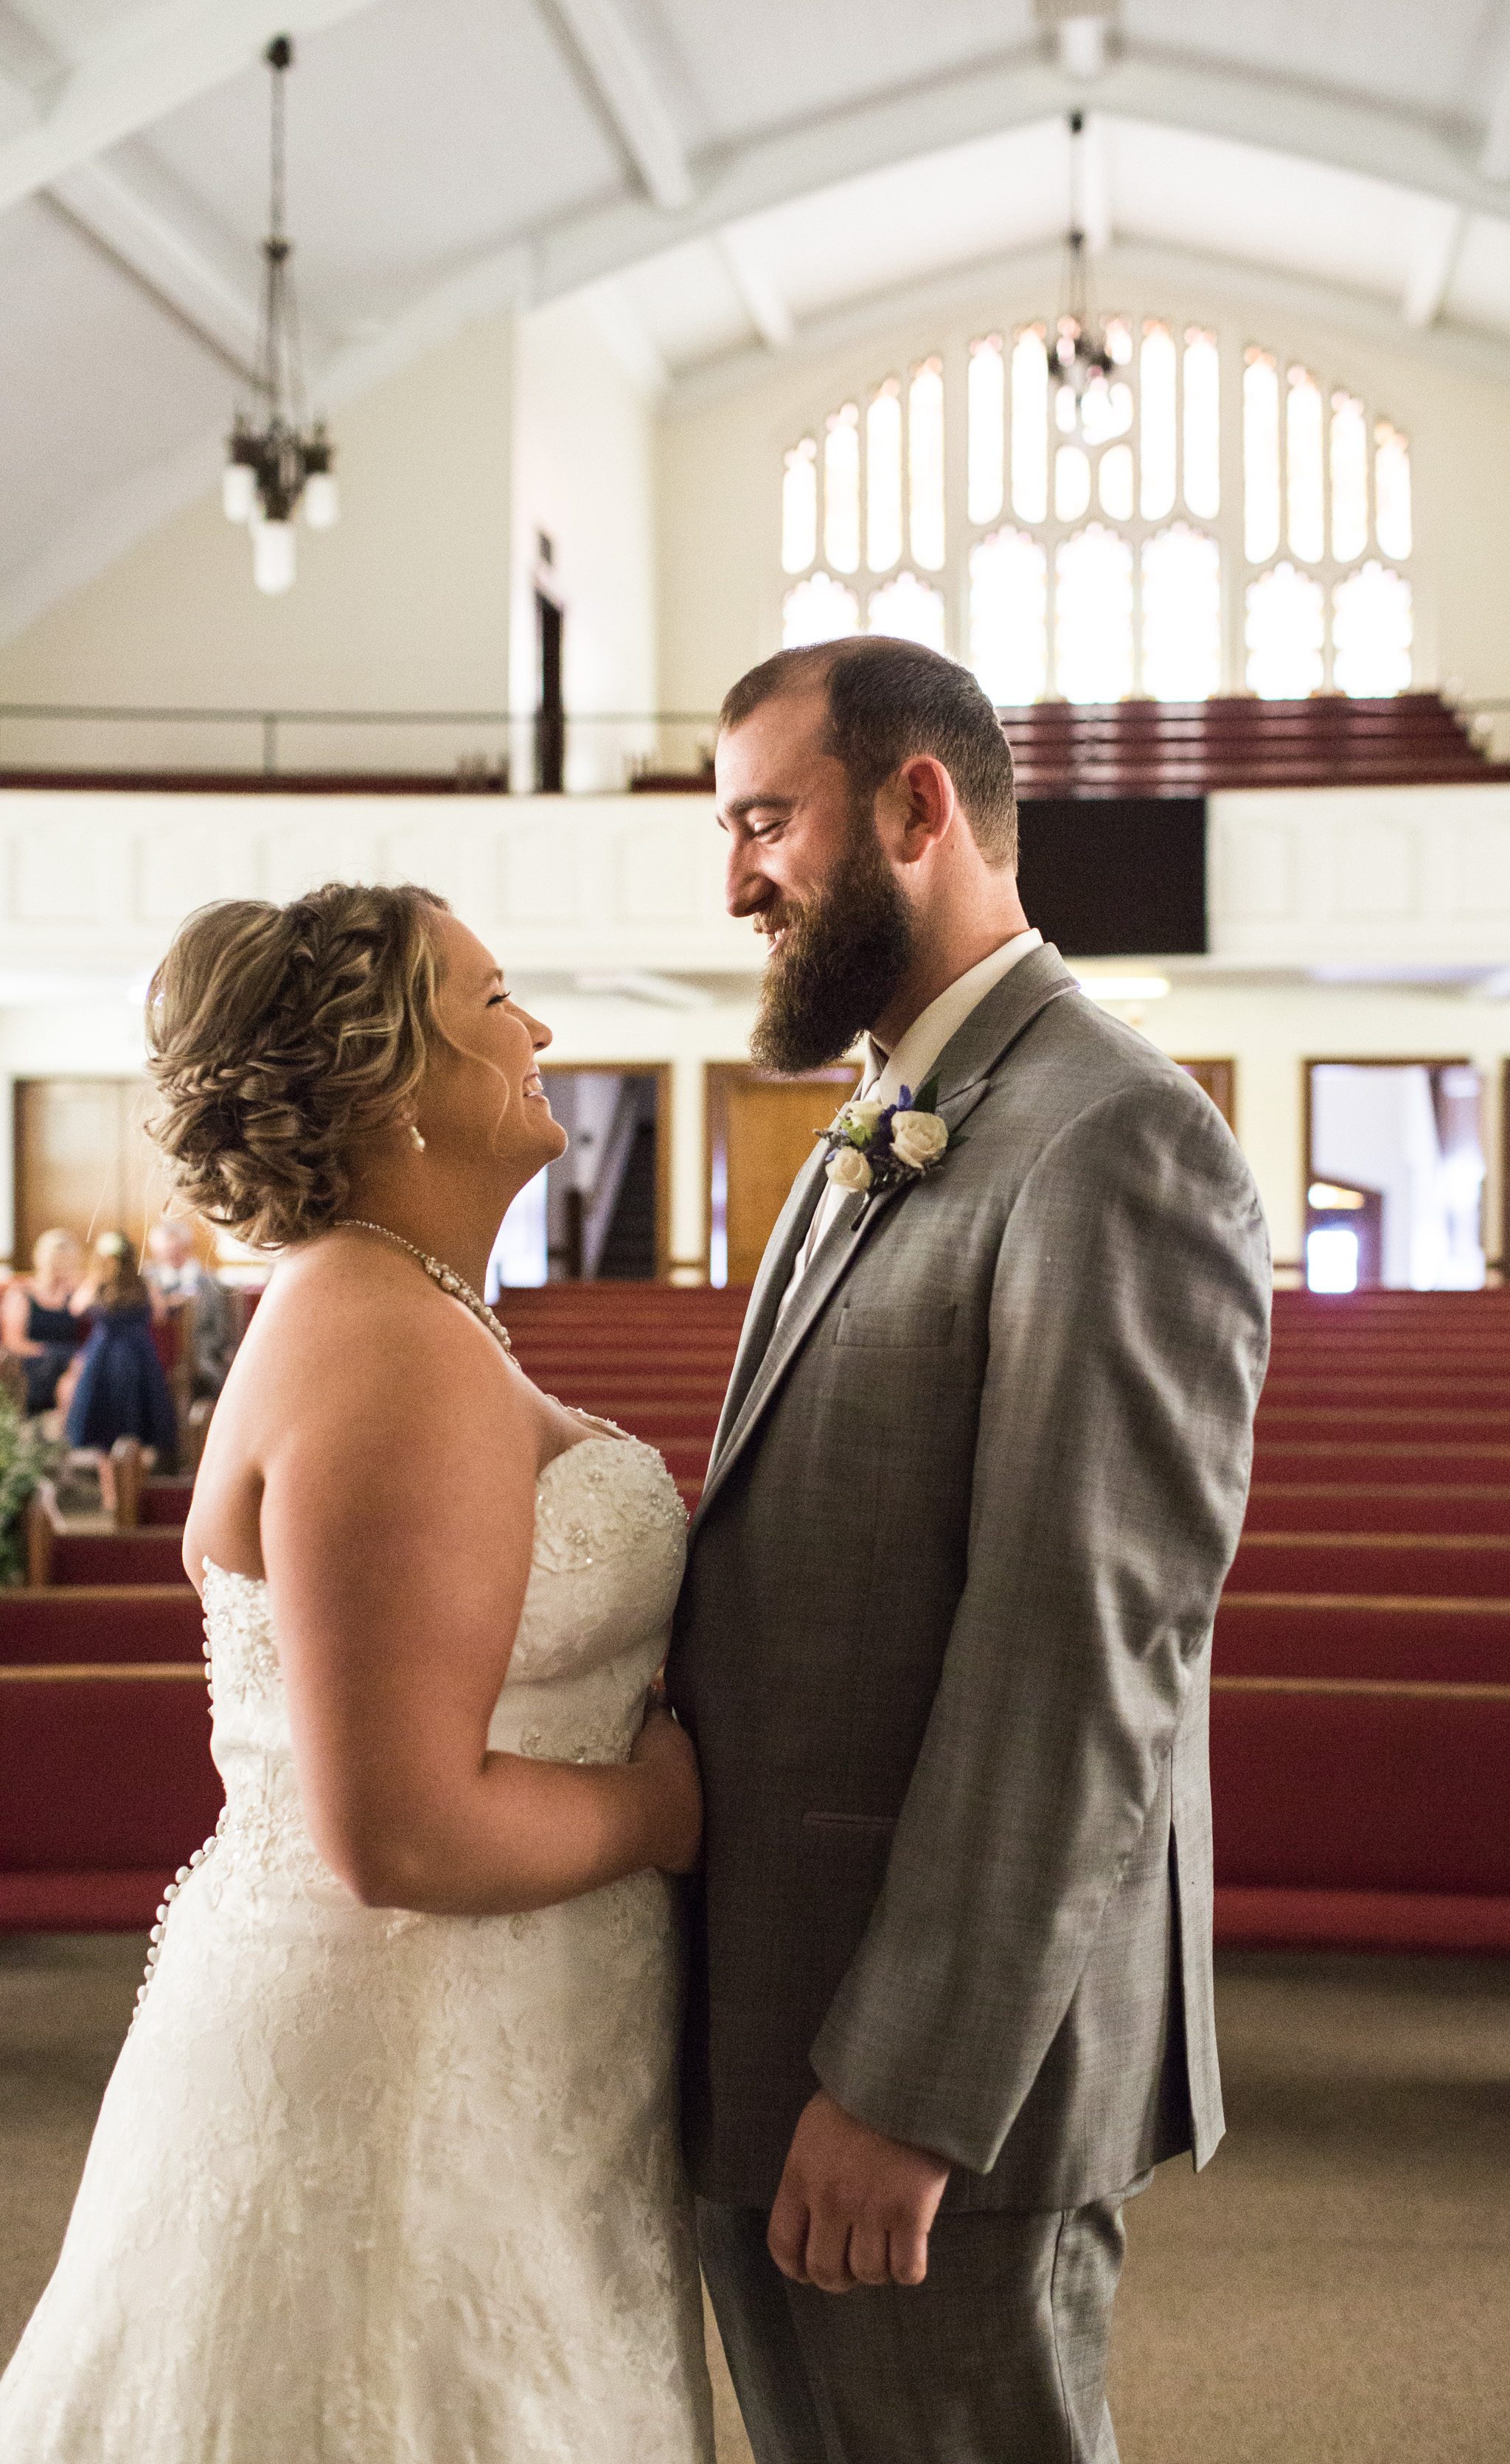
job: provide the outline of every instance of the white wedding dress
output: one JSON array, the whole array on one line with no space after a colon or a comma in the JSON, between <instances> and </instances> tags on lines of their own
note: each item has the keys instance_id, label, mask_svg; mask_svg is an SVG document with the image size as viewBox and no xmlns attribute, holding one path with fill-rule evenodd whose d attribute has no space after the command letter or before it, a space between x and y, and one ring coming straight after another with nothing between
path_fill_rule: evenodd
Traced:
<instances>
[{"instance_id":1,"label":"white wedding dress","mask_svg":"<svg viewBox=\"0 0 1510 2464\"><path fill-rule=\"evenodd\" d=\"M526 1916L441 1917L366 1908L323 1865L303 1824L266 1586L207 1566L205 1591L216 1760L228 1801L215 1839L174 1895L133 2028L109 2085L58 2267L0 2386L0 2457L25 2464L711 2464L713 2446L695 2244L676 2141L675 2072L680 1983L674 1886L649 1872ZM684 1555L684 1510L659 1456L636 1441L589 1438L551 1462L539 1482L532 1572L510 1667L489 1731L493 1748L555 1760L624 1760L662 1652Z\"/></svg>"}]
</instances>

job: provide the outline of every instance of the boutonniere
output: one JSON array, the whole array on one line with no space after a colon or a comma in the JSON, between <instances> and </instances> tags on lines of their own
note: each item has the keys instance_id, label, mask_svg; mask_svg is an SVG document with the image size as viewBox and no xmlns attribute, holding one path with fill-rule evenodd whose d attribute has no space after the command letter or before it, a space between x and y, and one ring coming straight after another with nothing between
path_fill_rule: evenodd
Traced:
<instances>
[{"instance_id":1,"label":"boutonniere","mask_svg":"<svg viewBox=\"0 0 1510 2464\"><path fill-rule=\"evenodd\" d=\"M937 1074L914 1093L903 1085L895 1103L884 1106L873 1098L855 1099L843 1108L833 1124L817 1133L830 1150L826 1177L846 1193L870 1196L896 1185L911 1183L930 1175L964 1139L950 1129L935 1109L939 1084Z\"/></svg>"}]
</instances>

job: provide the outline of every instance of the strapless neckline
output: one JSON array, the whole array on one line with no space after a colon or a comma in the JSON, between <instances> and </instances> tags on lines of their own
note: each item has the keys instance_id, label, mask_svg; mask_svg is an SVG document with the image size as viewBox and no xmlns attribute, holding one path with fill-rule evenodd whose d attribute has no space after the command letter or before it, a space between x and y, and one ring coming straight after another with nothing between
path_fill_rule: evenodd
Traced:
<instances>
[{"instance_id":1,"label":"strapless neckline","mask_svg":"<svg viewBox=\"0 0 1510 2464\"><path fill-rule=\"evenodd\" d=\"M538 1496L559 1466L589 1448L611 1447L615 1449L627 1446L656 1455L656 1450L645 1441L626 1432L616 1437L588 1436L552 1457L537 1475L536 1489ZM224 1568L207 1554L201 1557L201 1572L213 1574L221 1581L243 1585L251 1589L264 1591L268 1588L266 1576L251 1576L234 1570Z\"/></svg>"}]
</instances>

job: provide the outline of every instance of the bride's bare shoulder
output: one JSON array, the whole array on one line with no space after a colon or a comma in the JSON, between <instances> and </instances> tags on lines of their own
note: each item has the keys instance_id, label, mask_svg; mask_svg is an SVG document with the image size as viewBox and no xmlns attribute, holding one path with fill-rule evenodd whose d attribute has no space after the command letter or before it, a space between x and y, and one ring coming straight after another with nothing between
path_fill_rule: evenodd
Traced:
<instances>
[{"instance_id":1,"label":"bride's bare shoulder","mask_svg":"<svg viewBox=\"0 0 1510 2464\"><path fill-rule=\"evenodd\" d=\"M497 1344L480 1324L437 1289L415 1262L372 1243L326 1239L309 1243L281 1256L255 1314L245 1350L258 1381L319 1409L322 1397L349 1412L355 1397L400 1395L412 1414L422 1412L427 1395L452 1399L462 1386L479 1402L508 1415L518 1379L509 1376Z\"/></svg>"}]
</instances>

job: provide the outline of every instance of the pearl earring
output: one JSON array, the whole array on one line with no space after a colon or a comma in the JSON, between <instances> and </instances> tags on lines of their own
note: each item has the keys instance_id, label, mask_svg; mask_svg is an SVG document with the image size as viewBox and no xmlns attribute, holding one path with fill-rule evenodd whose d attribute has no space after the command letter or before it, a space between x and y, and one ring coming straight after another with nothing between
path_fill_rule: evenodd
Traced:
<instances>
[{"instance_id":1,"label":"pearl earring","mask_svg":"<svg viewBox=\"0 0 1510 2464\"><path fill-rule=\"evenodd\" d=\"M416 1151L423 1152L426 1146L426 1141L415 1123L410 1123L409 1128L409 1134Z\"/></svg>"}]
</instances>

